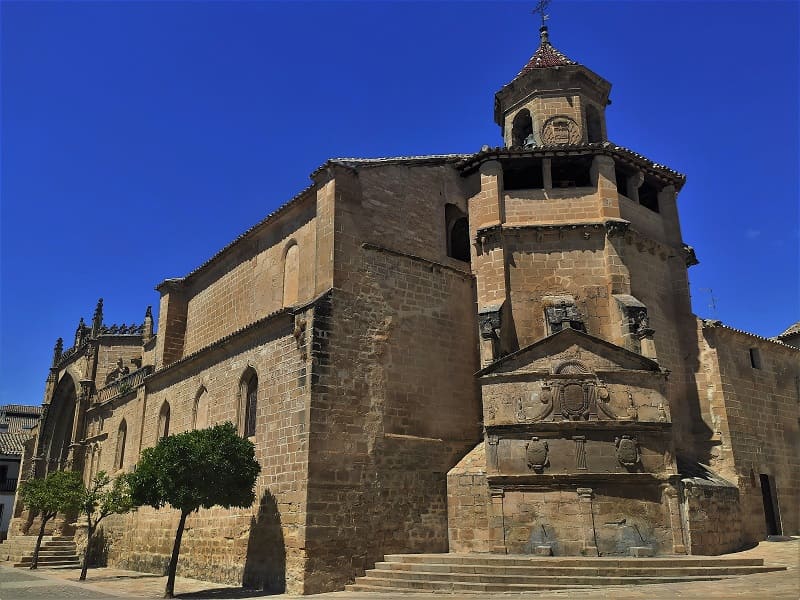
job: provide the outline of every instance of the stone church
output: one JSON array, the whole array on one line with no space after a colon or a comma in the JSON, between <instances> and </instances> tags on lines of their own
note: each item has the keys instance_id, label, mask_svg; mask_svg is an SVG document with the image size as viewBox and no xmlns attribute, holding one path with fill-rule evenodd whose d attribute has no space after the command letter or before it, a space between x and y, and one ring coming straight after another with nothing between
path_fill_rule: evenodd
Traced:
<instances>
[{"instance_id":1,"label":"stone church","mask_svg":"<svg viewBox=\"0 0 800 600\"><path fill-rule=\"evenodd\" d=\"M159 283L158 331L150 307L137 325L108 325L100 301L89 323L81 320L68 344L58 340L46 384L43 416L24 461L28 476L42 476L52 469L76 469L88 480L101 469L113 474L134 469L139 453L165 435L231 420L254 444L262 469L253 508L201 510L188 519L179 566L181 575L301 593L341 589L386 554L454 552L602 556L716 554L734 551L772 534L798 534L800 353L797 327L771 340L694 316L691 310L687 270L698 260L681 235L677 201L685 176L609 140L605 117L611 83L553 47L543 26L539 47L517 76L495 94L494 115L505 144L470 154L330 160L311 173L312 184L191 272ZM178 513L146 508L106 521L102 558L115 567L162 572L169 559ZM35 533L34 518L17 504L11 536ZM68 536L75 528L65 517L56 526Z\"/></svg>"}]
</instances>

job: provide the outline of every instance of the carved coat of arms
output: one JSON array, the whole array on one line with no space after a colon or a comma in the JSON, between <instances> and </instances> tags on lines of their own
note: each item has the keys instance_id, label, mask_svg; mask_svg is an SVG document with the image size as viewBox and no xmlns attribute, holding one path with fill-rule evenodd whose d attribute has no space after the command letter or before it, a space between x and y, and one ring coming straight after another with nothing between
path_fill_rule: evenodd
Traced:
<instances>
[{"instance_id":1,"label":"carved coat of arms","mask_svg":"<svg viewBox=\"0 0 800 600\"><path fill-rule=\"evenodd\" d=\"M541 473L545 467L549 466L549 447L547 441L541 440L537 437L532 437L526 446L526 457L529 468L533 469L537 473Z\"/></svg>"}]
</instances>

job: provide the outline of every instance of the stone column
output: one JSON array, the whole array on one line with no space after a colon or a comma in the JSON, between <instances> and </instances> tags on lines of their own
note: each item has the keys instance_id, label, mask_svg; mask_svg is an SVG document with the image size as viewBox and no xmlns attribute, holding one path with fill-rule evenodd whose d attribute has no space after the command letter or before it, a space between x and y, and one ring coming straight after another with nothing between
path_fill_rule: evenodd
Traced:
<instances>
[{"instance_id":1,"label":"stone column","mask_svg":"<svg viewBox=\"0 0 800 600\"><path fill-rule=\"evenodd\" d=\"M544 158L542 162L543 182L543 186L545 190L552 190L552 162L550 158Z\"/></svg>"},{"instance_id":2,"label":"stone column","mask_svg":"<svg viewBox=\"0 0 800 600\"><path fill-rule=\"evenodd\" d=\"M592 505L593 490L590 488L577 488L581 524L583 532L584 546L581 553L585 556L599 556L596 541Z\"/></svg>"},{"instance_id":3,"label":"stone column","mask_svg":"<svg viewBox=\"0 0 800 600\"><path fill-rule=\"evenodd\" d=\"M672 485L664 486L662 497L662 502L666 503L669 513L673 544L673 554L687 554L684 536L683 527L683 523L680 512L678 492Z\"/></svg>"},{"instance_id":4,"label":"stone column","mask_svg":"<svg viewBox=\"0 0 800 600\"><path fill-rule=\"evenodd\" d=\"M615 161L610 157L602 155L596 155L593 160L591 171L591 175L592 181L597 189L597 194L601 203L600 212L603 218L620 218L618 194L616 183Z\"/></svg>"},{"instance_id":5,"label":"stone column","mask_svg":"<svg viewBox=\"0 0 800 600\"><path fill-rule=\"evenodd\" d=\"M490 488L491 499L489 519L489 542L492 553L506 554L507 550L505 538L504 513L503 506L504 490L500 488Z\"/></svg>"}]
</instances>

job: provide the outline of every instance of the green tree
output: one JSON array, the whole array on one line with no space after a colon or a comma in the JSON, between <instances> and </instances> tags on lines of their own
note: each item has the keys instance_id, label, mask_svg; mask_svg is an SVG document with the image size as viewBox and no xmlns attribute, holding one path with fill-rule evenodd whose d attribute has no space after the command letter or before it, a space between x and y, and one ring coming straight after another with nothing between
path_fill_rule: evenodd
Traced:
<instances>
[{"instance_id":1,"label":"green tree","mask_svg":"<svg viewBox=\"0 0 800 600\"><path fill-rule=\"evenodd\" d=\"M80 580L85 580L88 569L88 556L92 539L100 522L108 516L114 514L123 514L129 512L133 506L127 475L121 475L112 481L105 471L100 471L96 475L85 492L80 509L87 519L87 535L86 546L82 560Z\"/></svg>"},{"instance_id":2,"label":"green tree","mask_svg":"<svg viewBox=\"0 0 800 600\"><path fill-rule=\"evenodd\" d=\"M46 524L59 513L70 513L76 511L80 506L85 490L79 473L71 471L55 471L50 473L44 478L33 478L22 483L19 490L19 496L24 505L30 510L38 512L41 521L39 532L35 546L30 569L37 569L41 542L44 535Z\"/></svg>"},{"instance_id":3,"label":"green tree","mask_svg":"<svg viewBox=\"0 0 800 600\"><path fill-rule=\"evenodd\" d=\"M187 516L200 508L223 507L246 507L252 505L255 499L254 488L256 479L260 471L252 442L239 436L231 422L205 429L196 430L161 438L156 446L143 451L134 473L130 477L131 493L134 505L148 505L158 509L167 504L181 511L169 566L164 598L173 598L174 583L181 541Z\"/></svg>"}]
</instances>

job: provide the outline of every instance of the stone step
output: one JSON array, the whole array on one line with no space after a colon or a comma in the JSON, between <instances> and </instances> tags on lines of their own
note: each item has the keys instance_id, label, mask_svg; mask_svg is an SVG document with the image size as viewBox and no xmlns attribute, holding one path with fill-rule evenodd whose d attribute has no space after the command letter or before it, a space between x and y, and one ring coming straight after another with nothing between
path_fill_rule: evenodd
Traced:
<instances>
[{"instance_id":1,"label":"stone step","mask_svg":"<svg viewBox=\"0 0 800 600\"><path fill-rule=\"evenodd\" d=\"M560 566L542 567L537 565L519 566L472 565L450 564L408 563L378 562L373 570L391 572L416 572L432 574L472 574L497 575L588 576L641 576L656 575L673 576L714 575L741 575L768 572L781 569L780 567L762 566L713 566L691 567L678 566L644 567L564 567Z\"/></svg>"},{"instance_id":2,"label":"stone step","mask_svg":"<svg viewBox=\"0 0 800 600\"><path fill-rule=\"evenodd\" d=\"M392 571L372 569L366 572L366 578L387 579L406 582L424 582L434 580L444 582L503 584L554 584L571 585L575 584L592 586L601 585L628 585L645 584L657 582L664 583L672 583L684 581L709 580L727 577L723 574L682 575L678 573L671 575L657 573L635 576L614 576L603 574L588 576L564 575L559 576L545 575L496 575L461 573L431 573L407 571Z\"/></svg>"},{"instance_id":3,"label":"stone step","mask_svg":"<svg viewBox=\"0 0 800 600\"><path fill-rule=\"evenodd\" d=\"M633 566L638 567L681 566L693 567L704 566L763 566L763 559L749 558L665 556L656 558L604 557L542 557L525 555L441 554L394 554L384 556L384 562L407 563L453 564L476 565L517 566L534 565L540 567L588 567L595 568L608 566L621 567Z\"/></svg>"},{"instance_id":4,"label":"stone step","mask_svg":"<svg viewBox=\"0 0 800 600\"><path fill-rule=\"evenodd\" d=\"M474 581L433 579L427 580L408 580L367 576L358 580L355 585L364 585L382 587L402 588L412 591L445 591L460 592L464 591L483 592L511 592L560 589L582 588L612 585L661 584L665 583L711 581L727 578L723 576L715 577L685 577L681 578L659 577L637 578L581 578L577 580L568 577L562 578L546 578L541 582L515 582L512 577L506 582L484 581Z\"/></svg>"},{"instance_id":5,"label":"stone step","mask_svg":"<svg viewBox=\"0 0 800 600\"><path fill-rule=\"evenodd\" d=\"M400 587L394 587L384 582L375 581L371 583L363 582L360 578L358 583L345 585L345 591L360 592L372 592L405 594L429 591L448 591L447 589L435 590L428 590L420 588ZM552 585L550 586L527 586L522 590L513 590L516 591L530 591L545 590L543 591L558 590L586 589L592 586L573 585L573 586ZM482 593L487 590L457 590L461 593ZM498 591L493 589L492 591Z\"/></svg>"},{"instance_id":6,"label":"stone step","mask_svg":"<svg viewBox=\"0 0 800 600\"><path fill-rule=\"evenodd\" d=\"M79 561L79 557L75 554L57 556L53 556L43 555L40 553L38 560L39 564L56 562L65 561ZM25 555L17 562L25 564L30 564L32 561L32 555Z\"/></svg>"}]
</instances>

